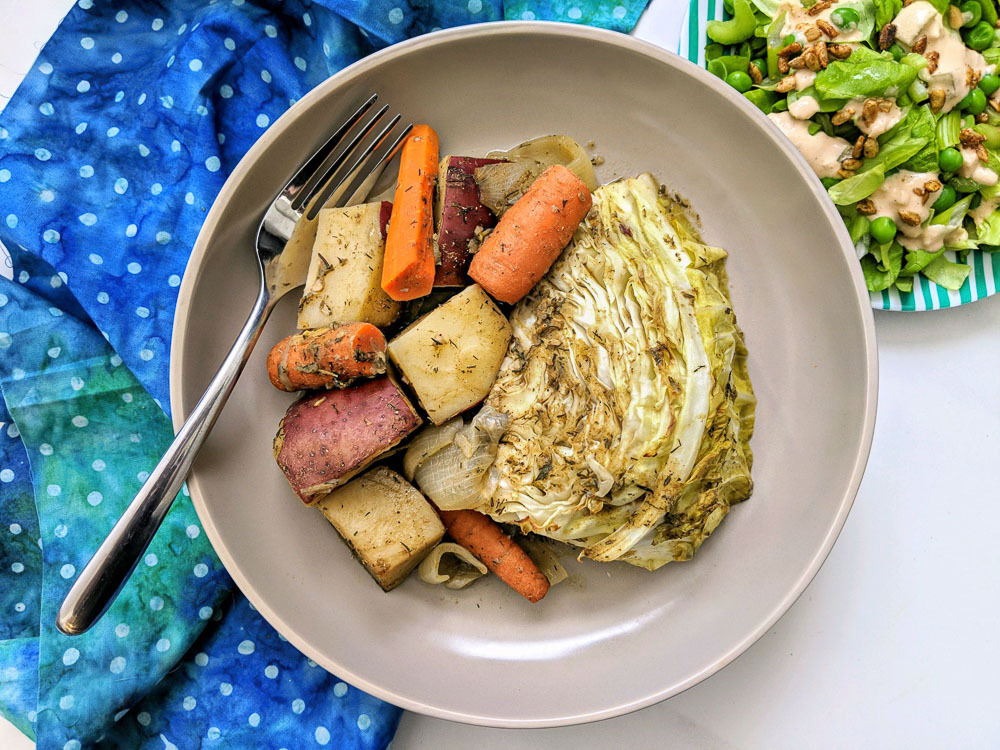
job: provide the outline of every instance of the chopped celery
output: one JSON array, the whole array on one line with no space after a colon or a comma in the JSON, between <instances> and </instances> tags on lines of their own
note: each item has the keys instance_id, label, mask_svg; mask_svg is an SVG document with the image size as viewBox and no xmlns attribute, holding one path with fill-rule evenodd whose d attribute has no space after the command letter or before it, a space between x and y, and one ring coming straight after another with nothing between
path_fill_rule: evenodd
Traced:
<instances>
[{"instance_id":1,"label":"chopped celery","mask_svg":"<svg viewBox=\"0 0 1000 750\"><path fill-rule=\"evenodd\" d=\"M954 146L959 143L961 126L961 114L954 110L941 117L937 124L936 131L937 146L939 150Z\"/></svg>"},{"instance_id":2,"label":"chopped celery","mask_svg":"<svg viewBox=\"0 0 1000 750\"><path fill-rule=\"evenodd\" d=\"M753 35L757 25L753 10L749 0L734 0L733 18L727 21L710 20L706 26L706 35L713 41L725 45L735 45L745 41Z\"/></svg>"}]
</instances>

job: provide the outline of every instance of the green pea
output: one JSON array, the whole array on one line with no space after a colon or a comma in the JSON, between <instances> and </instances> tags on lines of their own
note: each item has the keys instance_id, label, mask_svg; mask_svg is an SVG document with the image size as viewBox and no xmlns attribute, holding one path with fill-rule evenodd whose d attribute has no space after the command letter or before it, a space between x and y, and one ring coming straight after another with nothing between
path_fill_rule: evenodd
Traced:
<instances>
[{"instance_id":1,"label":"green pea","mask_svg":"<svg viewBox=\"0 0 1000 750\"><path fill-rule=\"evenodd\" d=\"M984 111L987 105L986 95L981 89L977 88L970 91L966 96L959 104L959 108L964 110L973 115L978 115Z\"/></svg>"},{"instance_id":2,"label":"green pea","mask_svg":"<svg viewBox=\"0 0 1000 750\"><path fill-rule=\"evenodd\" d=\"M738 91L742 93L749 91L753 84L749 75L741 71L735 71L726 76L726 82Z\"/></svg>"},{"instance_id":3,"label":"green pea","mask_svg":"<svg viewBox=\"0 0 1000 750\"><path fill-rule=\"evenodd\" d=\"M938 153L938 163L941 170L945 172L956 172L963 166L963 158L961 154L957 149L949 147L942 150Z\"/></svg>"},{"instance_id":4,"label":"green pea","mask_svg":"<svg viewBox=\"0 0 1000 750\"><path fill-rule=\"evenodd\" d=\"M964 35L965 42L967 46L974 50L979 51L985 50L991 45L994 34L994 28L988 24L981 21L972 28L966 31Z\"/></svg>"},{"instance_id":5,"label":"green pea","mask_svg":"<svg viewBox=\"0 0 1000 750\"><path fill-rule=\"evenodd\" d=\"M969 19L964 21L962 25L965 28L971 28L977 25L982 19L982 8L980 4L977 0L970 0L960 5L960 9L963 15L970 15Z\"/></svg>"},{"instance_id":6,"label":"green pea","mask_svg":"<svg viewBox=\"0 0 1000 750\"><path fill-rule=\"evenodd\" d=\"M895 224L891 218L882 216L875 219L870 225L870 233L877 243L884 244L891 242L895 236L897 229Z\"/></svg>"},{"instance_id":7,"label":"green pea","mask_svg":"<svg viewBox=\"0 0 1000 750\"><path fill-rule=\"evenodd\" d=\"M957 195L955 190L950 186L944 185L938 197L932 205L935 212L941 212L951 207L957 201Z\"/></svg>"},{"instance_id":8,"label":"green pea","mask_svg":"<svg viewBox=\"0 0 1000 750\"><path fill-rule=\"evenodd\" d=\"M990 96L1000 88L1000 77L992 73L986 73L981 77L979 84L979 88L983 91L986 96Z\"/></svg>"},{"instance_id":9,"label":"green pea","mask_svg":"<svg viewBox=\"0 0 1000 750\"><path fill-rule=\"evenodd\" d=\"M756 59L751 62L765 78L767 75L767 65L766 60L762 59Z\"/></svg>"},{"instance_id":10,"label":"green pea","mask_svg":"<svg viewBox=\"0 0 1000 750\"><path fill-rule=\"evenodd\" d=\"M833 23L842 30L848 31L856 28L860 22L860 16L856 10L849 8L837 8L831 14L831 19Z\"/></svg>"},{"instance_id":11,"label":"green pea","mask_svg":"<svg viewBox=\"0 0 1000 750\"><path fill-rule=\"evenodd\" d=\"M888 50L893 56L894 60L898 61L902 59L906 52L902 46L897 43L893 43Z\"/></svg>"}]
</instances>

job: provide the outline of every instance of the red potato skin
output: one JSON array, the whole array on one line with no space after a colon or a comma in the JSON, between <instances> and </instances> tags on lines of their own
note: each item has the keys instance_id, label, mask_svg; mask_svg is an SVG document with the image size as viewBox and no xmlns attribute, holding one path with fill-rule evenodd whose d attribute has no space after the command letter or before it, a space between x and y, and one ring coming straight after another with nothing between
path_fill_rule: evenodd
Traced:
<instances>
[{"instance_id":1,"label":"red potato skin","mask_svg":"<svg viewBox=\"0 0 1000 750\"><path fill-rule=\"evenodd\" d=\"M440 263L437 267L433 287L464 287L470 283L466 274L471 258L468 247L478 226L489 229L495 226L496 219L492 212L480 203L478 187L473 176L475 169L485 165L506 161L502 159L450 156L445 171L445 180L439 187L442 210L437 242L440 255Z\"/></svg>"},{"instance_id":2,"label":"red potato skin","mask_svg":"<svg viewBox=\"0 0 1000 750\"><path fill-rule=\"evenodd\" d=\"M394 381L387 377L381 377L346 389L308 395L293 403L281 421L273 446L275 458L297 496L306 504L311 504L350 479L416 429L422 421L409 401Z\"/></svg>"},{"instance_id":3,"label":"red potato skin","mask_svg":"<svg viewBox=\"0 0 1000 750\"><path fill-rule=\"evenodd\" d=\"M380 207L379 223L382 240L385 241L387 233L388 224L391 216L392 206L392 202L388 201L382 201Z\"/></svg>"}]
</instances>

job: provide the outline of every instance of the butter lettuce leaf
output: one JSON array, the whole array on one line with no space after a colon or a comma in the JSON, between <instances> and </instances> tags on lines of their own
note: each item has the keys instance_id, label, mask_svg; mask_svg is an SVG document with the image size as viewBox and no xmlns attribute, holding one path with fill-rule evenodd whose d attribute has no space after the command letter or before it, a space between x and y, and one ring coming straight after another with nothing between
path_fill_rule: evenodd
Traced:
<instances>
[{"instance_id":1,"label":"butter lettuce leaf","mask_svg":"<svg viewBox=\"0 0 1000 750\"><path fill-rule=\"evenodd\" d=\"M831 62L826 69L818 73L814 84L817 90L824 98L835 99L848 99L858 97L877 97L903 92L912 84L917 74L917 69L894 61L889 53L880 54L865 47L858 47L848 59Z\"/></svg>"}]
</instances>

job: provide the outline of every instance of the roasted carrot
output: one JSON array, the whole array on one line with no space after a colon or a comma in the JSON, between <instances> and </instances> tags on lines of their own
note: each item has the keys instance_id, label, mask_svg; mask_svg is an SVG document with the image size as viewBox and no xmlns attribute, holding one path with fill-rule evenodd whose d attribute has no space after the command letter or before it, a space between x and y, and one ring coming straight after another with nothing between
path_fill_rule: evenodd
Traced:
<instances>
[{"instance_id":1,"label":"roasted carrot","mask_svg":"<svg viewBox=\"0 0 1000 750\"><path fill-rule=\"evenodd\" d=\"M267 369L272 384L280 390L287 391L327 388L342 388L359 378L373 377L386 372L386 339L378 328L368 323L349 323L344 325L307 330L287 337L274 346L267 357Z\"/></svg>"},{"instance_id":2,"label":"roasted carrot","mask_svg":"<svg viewBox=\"0 0 1000 750\"><path fill-rule=\"evenodd\" d=\"M437 133L427 125L415 125L402 148L397 185L386 239L382 275L382 289L396 301L405 301L425 296L431 292L435 273L433 242L434 224L434 194L437 175L439 147Z\"/></svg>"},{"instance_id":3,"label":"roasted carrot","mask_svg":"<svg viewBox=\"0 0 1000 750\"><path fill-rule=\"evenodd\" d=\"M549 587L548 580L527 554L488 516L472 510L445 511L439 509L439 514L450 536L484 563L489 569L518 593L533 603L544 597Z\"/></svg>"},{"instance_id":4,"label":"roasted carrot","mask_svg":"<svg viewBox=\"0 0 1000 750\"><path fill-rule=\"evenodd\" d=\"M592 207L592 197L586 185L569 169L559 164L550 167L535 180L524 194L502 217L494 230L485 240L473 259L469 269L469 276L495 298L508 303L515 303L525 296L550 268L572 237L577 227Z\"/></svg>"}]
</instances>

